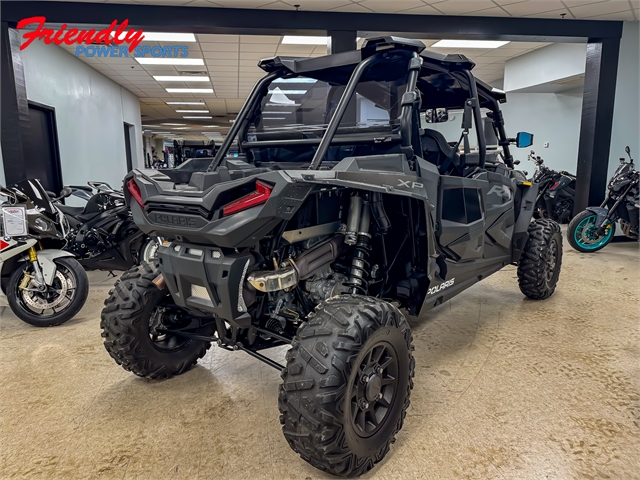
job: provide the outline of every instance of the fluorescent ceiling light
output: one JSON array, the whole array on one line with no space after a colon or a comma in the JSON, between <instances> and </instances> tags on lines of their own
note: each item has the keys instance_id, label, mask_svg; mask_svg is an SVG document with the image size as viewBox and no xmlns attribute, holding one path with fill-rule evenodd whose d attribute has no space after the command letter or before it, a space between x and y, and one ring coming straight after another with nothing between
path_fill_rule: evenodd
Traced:
<instances>
[{"instance_id":1,"label":"fluorescent ceiling light","mask_svg":"<svg viewBox=\"0 0 640 480\"><path fill-rule=\"evenodd\" d=\"M157 131L153 131L149 133L156 134L168 134L171 132L163 132Z\"/></svg>"},{"instance_id":2,"label":"fluorescent ceiling light","mask_svg":"<svg viewBox=\"0 0 640 480\"><path fill-rule=\"evenodd\" d=\"M204 60L200 58L169 58L139 57L135 57L136 61L142 65L166 65L183 66L187 65L192 66L204 66Z\"/></svg>"},{"instance_id":3,"label":"fluorescent ceiling light","mask_svg":"<svg viewBox=\"0 0 640 480\"><path fill-rule=\"evenodd\" d=\"M508 41L502 41L480 40L441 40L429 47L430 48L434 47L439 48L482 48L489 49L498 48L511 42Z\"/></svg>"},{"instance_id":4,"label":"fluorescent ceiling light","mask_svg":"<svg viewBox=\"0 0 640 480\"><path fill-rule=\"evenodd\" d=\"M201 128L220 128L220 126L216 125L200 125Z\"/></svg>"},{"instance_id":5,"label":"fluorescent ceiling light","mask_svg":"<svg viewBox=\"0 0 640 480\"><path fill-rule=\"evenodd\" d=\"M296 95L301 95L305 94L309 90L282 90L278 88L274 89L276 90L271 90L270 89L269 94L280 94L289 95L287 94Z\"/></svg>"},{"instance_id":6,"label":"fluorescent ceiling light","mask_svg":"<svg viewBox=\"0 0 640 480\"><path fill-rule=\"evenodd\" d=\"M289 114L293 113L293 111L262 111L262 114Z\"/></svg>"},{"instance_id":7,"label":"fluorescent ceiling light","mask_svg":"<svg viewBox=\"0 0 640 480\"><path fill-rule=\"evenodd\" d=\"M192 82L210 82L210 78L207 76L183 76L177 75L179 76L152 76L157 81L169 82L173 81Z\"/></svg>"},{"instance_id":8,"label":"fluorescent ceiling light","mask_svg":"<svg viewBox=\"0 0 640 480\"><path fill-rule=\"evenodd\" d=\"M279 78L273 81L272 83L316 83L317 81L316 79L305 77L296 77L292 78Z\"/></svg>"},{"instance_id":9,"label":"fluorescent ceiling light","mask_svg":"<svg viewBox=\"0 0 640 480\"><path fill-rule=\"evenodd\" d=\"M143 41L170 42L196 42L195 34L191 33L179 33L157 32L146 32L145 30ZM120 38L123 39L127 35L123 31ZM115 36L115 32L111 32L109 36L113 37Z\"/></svg>"},{"instance_id":10,"label":"fluorescent ceiling light","mask_svg":"<svg viewBox=\"0 0 640 480\"><path fill-rule=\"evenodd\" d=\"M190 127L174 127L176 128L172 128L172 130L188 130L192 128Z\"/></svg>"},{"instance_id":11,"label":"fluorescent ceiling light","mask_svg":"<svg viewBox=\"0 0 640 480\"><path fill-rule=\"evenodd\" d=\"M209 110L176 110L177 113L200 113L204 114L209 113Z\"/></svg>"},{"instance_id":12,"label":"fluorescent ceiling light","mask_svg":"<svg viewBox=\"0 0 640 480\"><path fill-rule=\"evenodd\" d=\"M200 89L196 88L166 88L167 93L213 93L213 89L211 88L204 88Z\"/></svg>"},{"instance_id":13,"label":"fluorescent ceiling light","mask_svg":"<svg viewBox=\"0 0 640 480\"><path fill-rule=\"evenodd\" d=\"M161 123L161 125L166 126L185 126L186 124L169 123Z\"/></svg>"},{"instance_id":14,"label":"fluorescent ceiling light","mask_svg":"<svg viewBox=\"0 0 640 480\"><path fill-rule=\"evenodd\" d=\"M282 40L281 44L286 45L286 44L295 45L327 45L330 37L324 36L303 36L285 35Z\"/></svg>"},{"instance_id":15,"label":"fluorescent ceiling light","mask_svg":"<svg viewBox=\"0 0 640 480\"><path fill-rule=\"evenodd\" d=\"M184 119L212 119L212 117L210 116L183 116Z\"/></svg>"},{"instance_id":16,"label":"fluorescent ceiling light","mask_svg":"<svg viewBox=\"0 0 640 480\"><path fill-rule=\"evenodd\" d=\"M194 102L184 101L186 102L178 101L172 101L170 102L164 102L168 105L192 105L205 106L205 103L203 102Z\"/></svg>"},{"instance_id":17,"label":"fluorescent ceiling light","mask_svg":"<svg viewBox=\"0 0 640 480\"><path fill-rule=\"evenodd\" d=\"M142 125L142 127L155 128L162 128L161 125L148 125L144 124L146 125Z\"/></svg>"},{"instance_id":18,"label":"fluorescent ceiling light","mask_svg":"<svg viewBox=\"0 0 640 480\"><path fill-rule=\"evenodd\" d=\"M264 120L284 120L287 118L285 117L265 117Z\"/></svg>"}]
</instances>

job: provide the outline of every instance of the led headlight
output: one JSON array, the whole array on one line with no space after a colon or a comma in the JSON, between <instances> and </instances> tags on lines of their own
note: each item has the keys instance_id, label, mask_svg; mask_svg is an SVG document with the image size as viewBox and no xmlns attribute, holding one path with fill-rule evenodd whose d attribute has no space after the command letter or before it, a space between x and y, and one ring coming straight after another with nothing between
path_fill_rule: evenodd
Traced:
<instances>
[{"instance_id":1,"label":"led headlight","mask_svg":"<svg viewBox=\"0 0 640 480\"><path fill-rule=\"evenodd\" d=\"M49 231L51 227L50 224L40 217L37 217L34 222L34 226L39 230L43 232L45 232Z\"/></svg>"}]
</instances>

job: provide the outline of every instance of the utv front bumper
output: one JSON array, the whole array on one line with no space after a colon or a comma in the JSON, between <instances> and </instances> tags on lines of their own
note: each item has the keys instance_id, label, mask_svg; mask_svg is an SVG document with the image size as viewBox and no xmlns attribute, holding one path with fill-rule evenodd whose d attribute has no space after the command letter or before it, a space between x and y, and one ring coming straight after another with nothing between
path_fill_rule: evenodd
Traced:
<instances>
[{"instance_id":1,"label":"utv front bumper","mask_svg":"<svg viewBox=\"0 0 640 480\"><path fill-rule=\"evenodd\" d=\"M174 242L169 246L160 248L158 255L160 269L170 293L177 305L192 311L196 310L205 314L212 314L241 328L247 328L250 323L250 317L247 312L247 306L253 299L254 293L243 287L248 269L255 260L250 253L237 253L233 251L226 253L220 248Z\"/></svg>"}]
</instances>

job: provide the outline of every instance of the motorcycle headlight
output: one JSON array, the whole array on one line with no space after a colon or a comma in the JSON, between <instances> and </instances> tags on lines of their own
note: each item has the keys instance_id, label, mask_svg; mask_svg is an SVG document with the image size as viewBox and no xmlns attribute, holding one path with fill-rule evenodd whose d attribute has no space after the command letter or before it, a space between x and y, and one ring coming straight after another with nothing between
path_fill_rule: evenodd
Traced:
<instances>
[{"instance_id":1,"label":"motorcycle headlight","mask_svg":"<svg viewBox=\"0 0 640 480\"><path fill-rule=\"evenodd\" d=\"M34 226L39 230L43 232L47 232L51 229L51 225L42 218L40 217L36 218L34 222Z\"/></svg>"}]
</instances>

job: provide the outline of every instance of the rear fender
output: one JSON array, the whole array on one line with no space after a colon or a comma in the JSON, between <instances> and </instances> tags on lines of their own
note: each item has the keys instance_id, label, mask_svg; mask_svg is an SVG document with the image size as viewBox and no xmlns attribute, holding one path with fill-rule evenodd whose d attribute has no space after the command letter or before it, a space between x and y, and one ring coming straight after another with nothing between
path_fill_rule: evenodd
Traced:
<instances>
[{"instance_id":1,"label":"rear fender","mask_svg":"<svg viewBox=\"0 0 640 480\"><path fill-rule=\"evenodd\" d=\"M596 217L595 227L600 228L604 223L609 215L609 209L602 207L589 207L585 210L596 214L597 218Z\"/></svg>"},{"instance_id":2,"label":"rear fender","mask_svg":"<svg viewBox=\"0 0 640 480\"><path fill-rule=\"evenodd\" d=\"M538 184L534 183L530 186L518 186L518 188L522 188L523 192L520 205L520 210L515 225L512 240L512 253L511 262L518 262L528 239L528 229L533 215L538 193Z\"/></svg>"}]
</instances>

